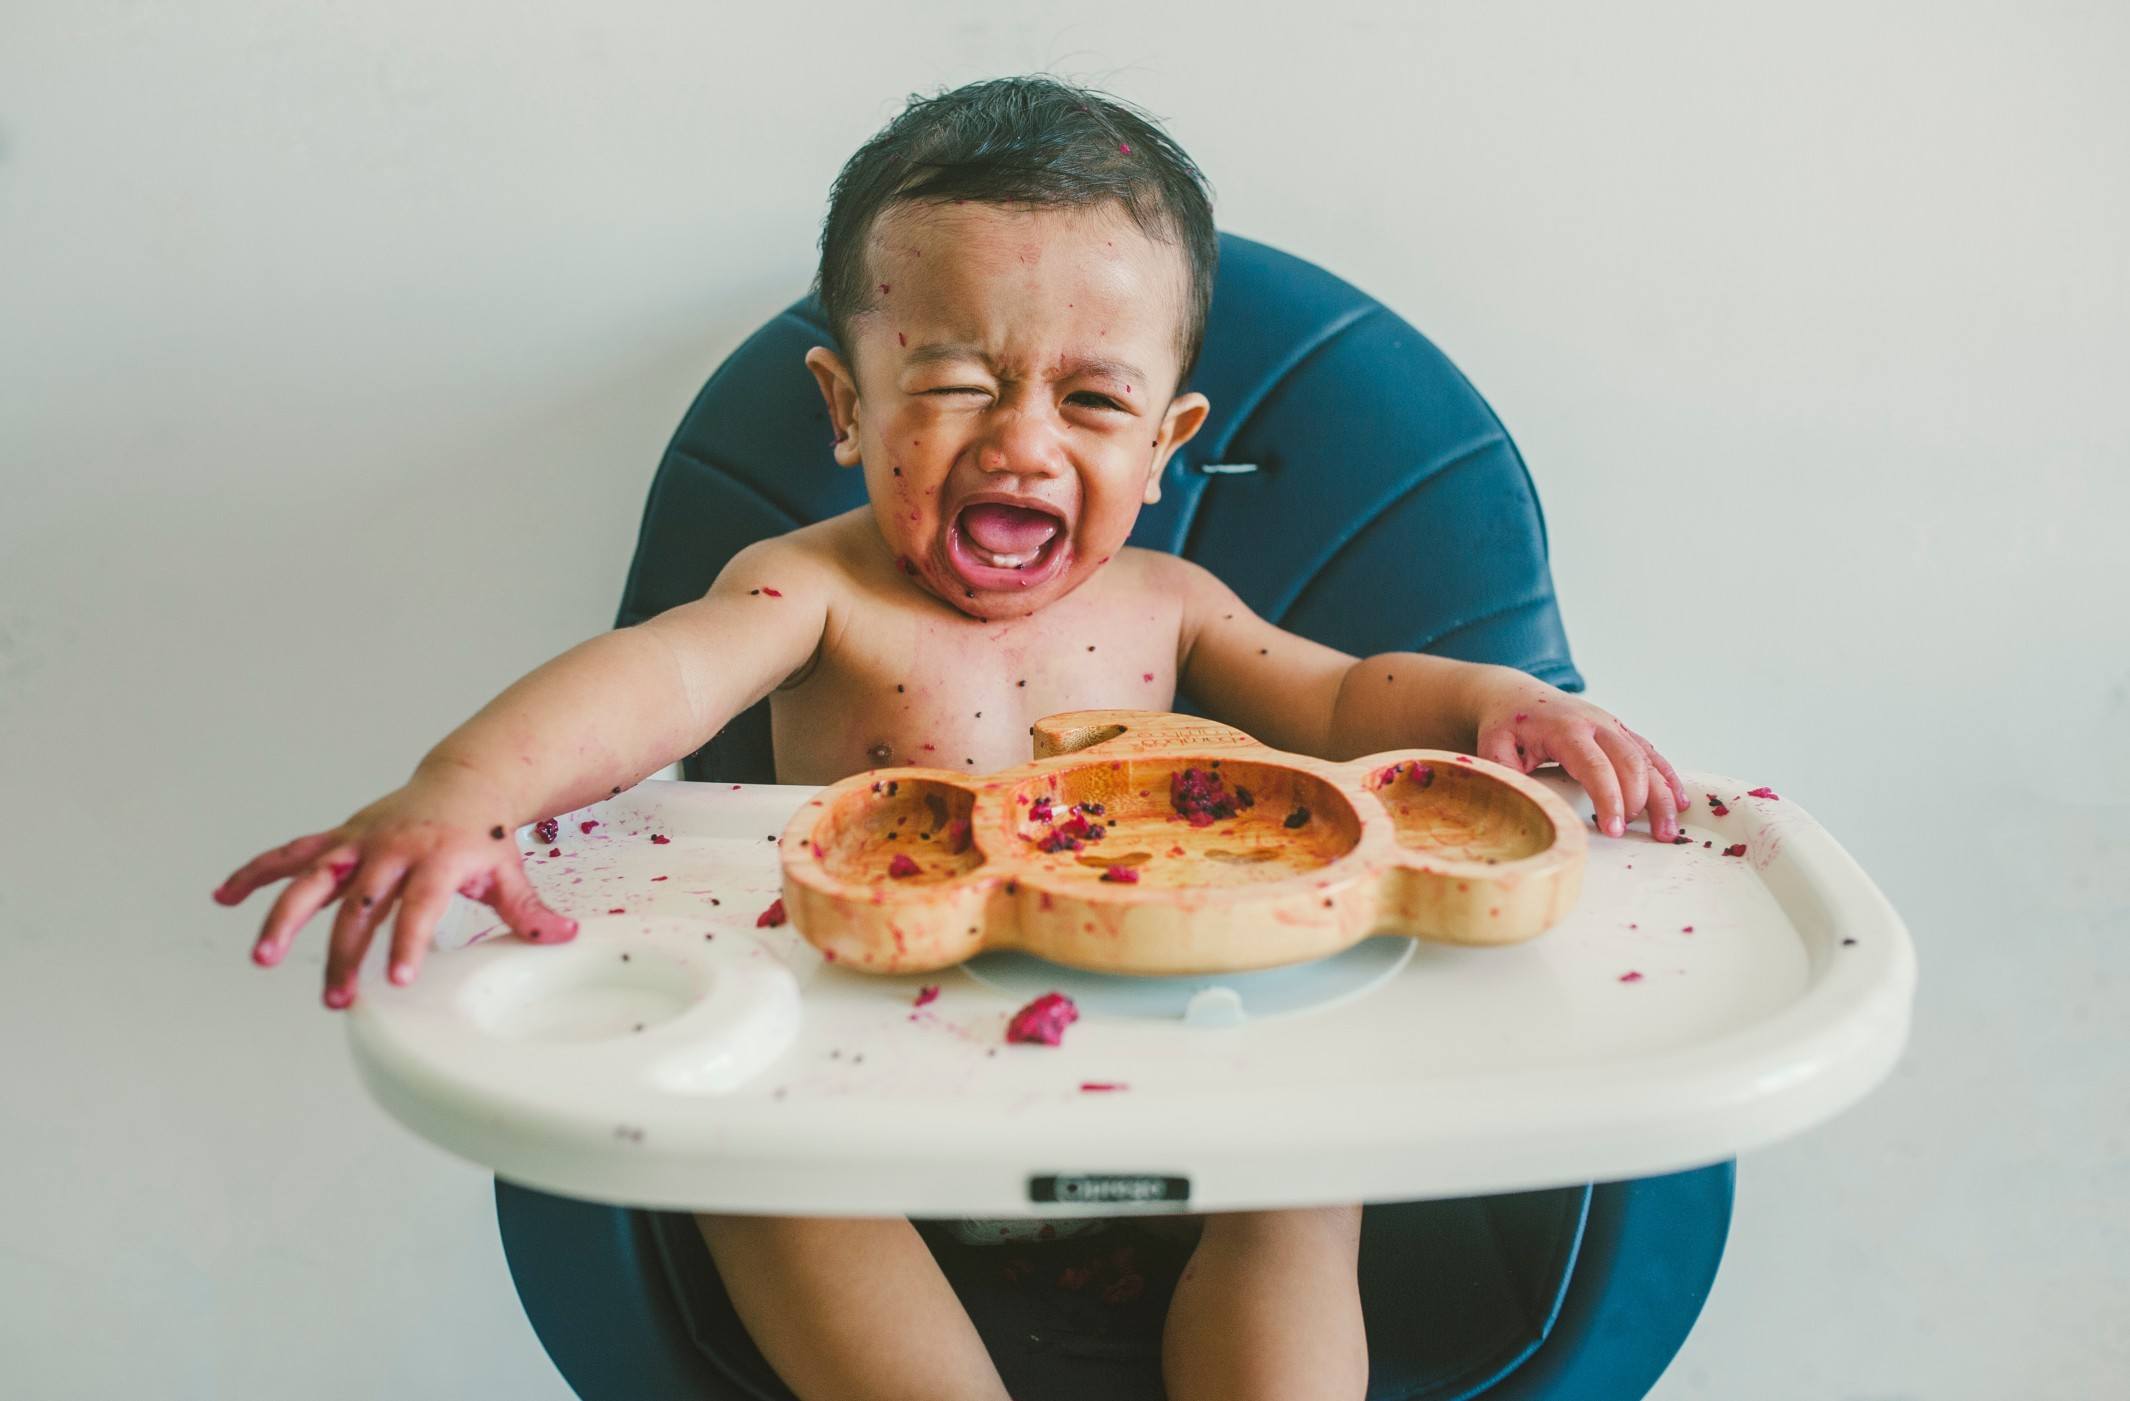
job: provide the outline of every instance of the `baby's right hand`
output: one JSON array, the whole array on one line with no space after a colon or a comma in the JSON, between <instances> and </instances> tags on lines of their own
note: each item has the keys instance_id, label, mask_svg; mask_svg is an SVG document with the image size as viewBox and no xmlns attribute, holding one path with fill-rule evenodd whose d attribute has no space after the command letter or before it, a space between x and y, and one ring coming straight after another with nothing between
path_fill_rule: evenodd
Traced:
<instances>
[{"instance_id":1,"label":"baby's right hand","mask_svg":"<svg viewBox=\"0 0 2130 1401\"><path fill-rule=\"evenodd\" d=\"M334 829L306 836L254 858L214 890L215 901L233 907L262 885L292 877L269 912L251 957L262 967L278 964L295 932L325 904L337 898L341 904L331 932L325 979L324 1005L337 1010L351 1006L361 959L395 898L399 903L388 976L401 986L414 979L435 926L454 891L491 906L515 934L535 942L564 943L577 934L577 921L557 915L534 894L510 829L494 819L507 808L494 797L453 779L418 776L407 785L365 808Z\"/></svg>"}]
</instances>

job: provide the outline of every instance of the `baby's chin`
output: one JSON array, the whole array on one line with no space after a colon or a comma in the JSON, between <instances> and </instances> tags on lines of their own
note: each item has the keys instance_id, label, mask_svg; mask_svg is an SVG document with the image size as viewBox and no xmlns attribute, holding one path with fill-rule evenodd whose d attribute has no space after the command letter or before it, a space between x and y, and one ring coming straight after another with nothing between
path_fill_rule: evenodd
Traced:
<instances>
[{"instance_id":1,"label":"baby's chin","mask_svg":"<svg viewBox=\"0 0 2130 1401\"><path fill-rule=\"evenodd\" d=\"M1084 568L1071 540L1057 540L1040 560L1028 567L1033 572L1001 576L1002 572L968 564L951 541L942 547L926 580L945 601L962 613L984 620L1003 620L1028 616L1071 593L1093 570Z\"/></svg>"}]
</instances>

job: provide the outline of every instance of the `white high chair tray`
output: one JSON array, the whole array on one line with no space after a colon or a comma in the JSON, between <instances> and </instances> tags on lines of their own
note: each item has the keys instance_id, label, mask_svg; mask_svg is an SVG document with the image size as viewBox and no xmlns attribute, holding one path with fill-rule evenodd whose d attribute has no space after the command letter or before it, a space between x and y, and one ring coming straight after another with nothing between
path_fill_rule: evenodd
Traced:
<instances>
[{"instance_id":1,"label":"white high chair tray","mask_svg":"<svg viewBox=\"0 0 2130 1401\"><path fill-rule=\"evenodd\" d=\"M935 975L882 977L829 964L790 927L755 927L782 885L774 840L814 788L653 782L567 817L553 847L518 833L535 886L583 928L570 945L534 946L507 935L485 908L459 901L416 985L396 989L369 968L348 1029L362 1077L385 1109L421 1136L510 1180L585 1199L659 1208L809 1214L1013 1217L1216 1210L1470 1195L1661 1173L1721 1160L1827 1120L1886 1076L1907 1038L1916 967L1906 928L1863 870L1791 797L1756 799L1734 778L1689 773L1689 846L1593 834L1580 902L1563 922L1524 945L1454 949L1383 935L1316 965L1239 975L1142 979L1080 973L1015 954L990 954ZM1073 995L1082 1013L1058 1046L1005 1043L1010 1015L1053 987ZM1588 821L1591 803L1576 784L1550 769L1545 780Z\"/></svg>"}]
</instances>

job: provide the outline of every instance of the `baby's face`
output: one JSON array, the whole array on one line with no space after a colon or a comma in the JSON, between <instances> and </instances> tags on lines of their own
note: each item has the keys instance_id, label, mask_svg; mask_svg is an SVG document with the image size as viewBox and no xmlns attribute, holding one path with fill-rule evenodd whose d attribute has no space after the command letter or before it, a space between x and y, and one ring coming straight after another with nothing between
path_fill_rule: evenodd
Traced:
<instances>
[{"instance_id":1,"label":"baby's face","mask_svg":"<svg viewBox=\"0 0 2130 1401\"><path fill-rule=\"evenodd\" d=\"M1181 248L1148 239L1118 207L1035 211L973 204L892 206L875 223L869 257L875 304L851 325L853 366L823 346L807 354L840 433L837 461L862 466L879 531L911 581L973 617L1002 618L1031 614L1082 584L1124 544L1142 504L1157 500L1159 476L1170 452L1197 431L1208 406L1202 394L1175 396L1187 273Z\"/></svg>"}]
</instances>

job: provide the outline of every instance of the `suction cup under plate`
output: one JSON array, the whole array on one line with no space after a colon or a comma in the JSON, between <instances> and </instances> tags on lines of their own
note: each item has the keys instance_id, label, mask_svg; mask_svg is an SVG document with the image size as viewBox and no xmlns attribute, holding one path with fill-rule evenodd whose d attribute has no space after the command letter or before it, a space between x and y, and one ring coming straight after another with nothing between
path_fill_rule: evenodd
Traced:
<instances>
[{"instance_id":1,"label":"suction cup under plate","mask_svg":"<svg viewBox=\"0 0 2130 1401\"><path fill-rule=\"evenodd\" d=\"M1019 1002L1056 991L1071 997L1083 1014L1160 1021L1180 1020L1189 1026L1220 1027L1326 1008L1355 999L1389 980L1413 956L1415 941L1401 936L1374 936L1328 957L1300 964L1257 971L1168 976L1120 975L1076 969L1017 951L990 951L966 960L960 967L971 977Z\"/></svg>"}]
</instances>

